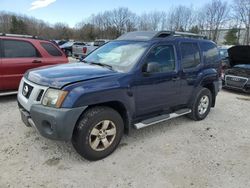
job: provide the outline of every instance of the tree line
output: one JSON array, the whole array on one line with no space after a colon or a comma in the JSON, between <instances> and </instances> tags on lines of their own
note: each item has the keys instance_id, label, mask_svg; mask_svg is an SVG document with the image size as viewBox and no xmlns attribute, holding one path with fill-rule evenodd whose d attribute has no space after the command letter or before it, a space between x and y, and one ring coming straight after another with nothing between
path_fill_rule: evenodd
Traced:
<instances>
[{"instance_id":1,"label":"tree line","mask_svg":"<svg viewBox=\"0 0 250 188\"><path fill-rule=\"evenodd\" d=\"M172 7L168 12L162 11L156 11L146 12L140 15L137 14L124 7L119 8L94 14L81 22L76 24L74 28L70 28L67 24L60 22L52 25L41 20L23 15L19 15L2 11L0 13L0 33L5 33L26 34L38 36L49 39L71 39L85 41L92 41L97 38L110 39L114 39L126 32L141 30L160 30L185 31L195 33L203 33L205 32L208 38L216 42L221 28L230 28L225 38L225 42L229 44L237 43L239 35L237 32L241 28L245 30L244 35L244 44L250 44L250 0L234 0L230 5L227 1L219 0L211 0L202 7L196 8L180 5L176 7Z\"/></svg>"}]
</instances>

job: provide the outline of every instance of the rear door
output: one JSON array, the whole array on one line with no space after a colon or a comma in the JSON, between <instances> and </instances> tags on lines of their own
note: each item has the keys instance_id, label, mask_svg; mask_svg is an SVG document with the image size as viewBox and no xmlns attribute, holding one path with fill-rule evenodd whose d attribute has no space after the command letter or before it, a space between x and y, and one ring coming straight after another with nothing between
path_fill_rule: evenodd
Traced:
<instances>
[{"instance_id":1,"label":"rear door","mask_svg":"<svg viewBox=\"0 0 250 188\"><path fill-rule=\"evenodd\" d=\"M19 83L24 73L28 70L40 66L41 62L42 62L40 53L38 51L33 44L29 42L24 40L6 39L2 39L2 50L3 54L1 68L2 72L2 76L1 81L3 90L17 90L19 85Z\"/></svg>"},{"instance_id":2,"label":"rear door","mask_svg":"<svg viewBox=\"0 0 250 188\"><path fill-rule=\"evenodd\" d=\"M202 65L201 62L202 62L199 45L195 42L183 42L179 44L179 49L181 53L181 87L183 92L180 92L180 95L179 102L184 105L187 104L193 92L198 79L200 73L202 69Z\"/></svg>"},{"instance_id":3,"label":"rear door","mask_svg":"<svg viewBox=\"0 0 250 188\"><path fill-rule=\"evenodd\" d=\"M52 65L66 63L68 62L68 60L65 55L58 47L51 43L49 42L43 41L39 44L41 47L41 49L40 50L43 55L43 65Z\"/></svg>"}]
</instances>

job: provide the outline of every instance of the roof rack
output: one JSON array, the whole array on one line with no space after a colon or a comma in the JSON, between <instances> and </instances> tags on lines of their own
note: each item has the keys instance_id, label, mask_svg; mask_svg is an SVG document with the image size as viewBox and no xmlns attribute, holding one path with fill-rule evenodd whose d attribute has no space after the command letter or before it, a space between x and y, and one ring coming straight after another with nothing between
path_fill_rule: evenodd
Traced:
<instances>
[{"instance_id":1,"label":"roof rack","mask_svg":"<svg viewBox=\"0 0 250 188\"><path fill-rule=\"evenodd\" d=\"M173 32L174 37L175 36L179 36L192 38L203 39L207 39L207 36L203 35L196 34L187 32L175 32L177 31Z\"/></svg>"},{"instance_id":2,"label":"roof rack","mask_svg":"<svg viewBox=\"0 0 250 188\"><path fill-rule=\"evenodd\" d=\"M0 33L0 36L14 37L27 38L39 39L41 39L37 37L39 36L26 35L16 34L12 34Z\"/></svg>"},{"instance_id":3,"label":"roof rack","mask_svg":"<svg viewBox=\"0 0 250 188\"><path fill-rule=\"evenodd\" d=\"M172 36L177 37L195 38L198 39L206 39L208 38L204 35L200 35L192 33L185 32L167 31L137 31L133 32L130 32L123 35L116 39L119 40L141 40L145 41L157 38L164 38Z\"/></svg>"}]
</instances>

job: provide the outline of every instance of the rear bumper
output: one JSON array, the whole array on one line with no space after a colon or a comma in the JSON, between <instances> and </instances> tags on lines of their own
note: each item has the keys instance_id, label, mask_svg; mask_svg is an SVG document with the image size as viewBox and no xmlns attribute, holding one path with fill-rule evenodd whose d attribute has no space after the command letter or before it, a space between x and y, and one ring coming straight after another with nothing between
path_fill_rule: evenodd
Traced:
<instances>
[{"instance_id":1,"label":"rear bumper","mask_svg":"<svg viewBox=\"0 0 250 188\"><path fill-rule=\"evenodd\" d=\"M77 58L85 58L86 56L86 55L78 53L74 53L73 51L72 57Z\"/></svg>"},{"instance_id":2,"label":"rear bumper","mask_svg":"<svg viewBox=\"0 0 250 188\"><path fill-rule=\"evenodd\" d=\"M221 86L225 89L229 89L232 90L239 91L247 93L250 93L250 85L247 85L243 87L244 88L230 86L223 84L223 86Z\"/></svg>"},{"instance_id":3,"label":"rear bumper","mask_svg":"<svg viewBox=\"0 0 250 188\"><path fill-rule=\"evenodd\" d=\"M50 139L67 141L71 139L74 129L78 119L82 113L87 107L74 108L70 109L59 109L47 107L40 105L32 105L31 108L30 112L27 111L19 105L22 120L26 126L31 126L33 127L43 136Z\"/></svg>"}]
</instances>

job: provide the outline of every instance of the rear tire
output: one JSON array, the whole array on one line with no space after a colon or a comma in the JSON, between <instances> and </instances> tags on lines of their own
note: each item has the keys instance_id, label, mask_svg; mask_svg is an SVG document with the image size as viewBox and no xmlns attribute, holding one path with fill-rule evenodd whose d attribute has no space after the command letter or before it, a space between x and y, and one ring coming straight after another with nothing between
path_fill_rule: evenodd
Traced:
<instances>
[{"instance_id":1,"label":"rear tire","mask_svg":"<svg viewBox=\"0 0 250 188\"><path fill-rule=\"evenodd\" d=\"M111 108L107 107L97 106L99 107L94 107L87 110L81 117L77 124L73 134L72 143L77 152L83 157L89 160L93 161L102 159L111 154L117 147L122 137L124 129L124 124L122 119L119 113Z\"/></svg>"},{"instance_id":2,"label":"rear tire","mask_svg":"<svg viewBox=\"0 0 250 188\"><path fill-rule=\"evenodd\" d=\"M196 98L193 103L191 109L192 107L192 111L189 115L188 113L188 117L196 121L204 120L210 111L212 102L212 95L210 90L206 88L202 88L197 94Z\"/></svg>"}]
</instances>

